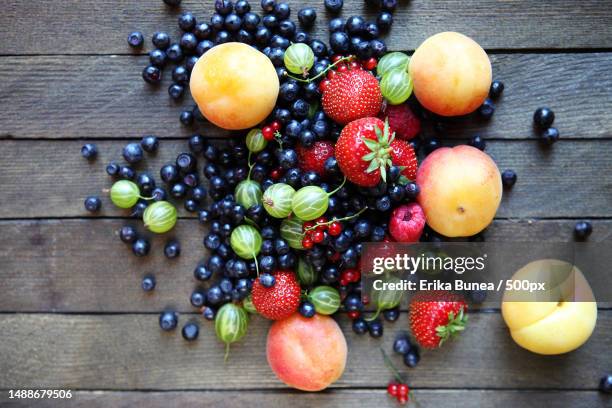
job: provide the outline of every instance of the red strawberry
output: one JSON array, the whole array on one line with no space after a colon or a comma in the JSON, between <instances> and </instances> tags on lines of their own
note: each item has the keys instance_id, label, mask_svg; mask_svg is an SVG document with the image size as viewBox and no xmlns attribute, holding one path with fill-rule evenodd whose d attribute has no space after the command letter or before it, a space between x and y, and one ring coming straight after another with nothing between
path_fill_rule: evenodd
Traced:
<instances>
[{"instance_id":1,"label":"red strawberry","mask_svg":"<svg viewBox=\"0 0 612 408\"><path fill-rule=\"evenodd\" d=\"M391 215L389 223L389 232L397 242L405 242L412 243L418 241L424 228L426 220L424 212L420 205L416 203L409 203L411 204L402 205L394 209Z\"/></svg>"},{"instance_id":2,"label":"red strawberry","mask_svg":"<svg viewBox=\"0 0 612 408\"><path fill-rule=\"evenodd\" d=\"M386 168L392 164L407 167L402 171L402 175L412 180L416 177L417 161L413 148L406 141L395 140L394 135L390 133L389 126L376 117L369 117L356 120L344 127L336 143L335 152L338 165L349 181L361 186L368 187L376 186L381 178L386 181Z\"/></svg>"},{"instance_id":3,"label":"red strawberry","mask_svg":"<svg viewBox=\"0 0 612 408\"><path fill-rule=\"evenodd\" d=\"M430 291L426 292L419 292L411 299L409 317L411 330L413 335L421 346L427 348L435 348L440 346L447 340L459 332L464 330L468 317L466 313L467 309L467 303L459 296L450 292L440 291Z\"/></svg>"},{"instance_id":4,"label":"red strawberry","mask_svg":"<svg viewBox=\"0 0 612 408\"><path fill-rule=\"evenodd\" d=\"M272 320L281 320L286 318L293 314L297 309L300 301L301 289L294 273L289 271L277 271L275 274L275 284L271 288L267 288L262 285L259 278L254 281L252 289L252 301L255 308L262 316Z\"/></svg>"},{"instance_id":5,"label":"red strawberry","mask_svg":"<svg viewBox=\"0 0 612 408\"><path fill-rule=\"evenodd\" d=\"M398 105L392 105L388 104L380 114L379 118L383 120L387 119L389 123L390 128L393 129L398 139L409 140L416 136L420 132L421 128L420 120L412 111L406 103Z\"/></svg>"},{"instance_id":6,"label":"red strawberry","mask_svg":"<svg viewBox=\"0 0 612 408\"><path fill-rule=\"evenodd\" d=\"M297 151L299 158L299 166L302 171L313 171L322 176L324 175L325 171L324 167L326 160L334 155L334 146L332 142L328 141L317 141L310 147L304 147L300 145L297 147Z\"/></svg>"},{"instance_id":7,"label":"red strawberry","mask_svg":"<svg viewBox=\"0 0 612 408\"><path fill-rule=\"evenodd\" d=\"M381 109L382 97L378 81L370 72L360 69L353 69L343 72L337 72L326 86L322 96L322 106L325 113L332 119L338 123L342 124L346 124L357 119L377 115Z\"/></svg>"}]
</instances>

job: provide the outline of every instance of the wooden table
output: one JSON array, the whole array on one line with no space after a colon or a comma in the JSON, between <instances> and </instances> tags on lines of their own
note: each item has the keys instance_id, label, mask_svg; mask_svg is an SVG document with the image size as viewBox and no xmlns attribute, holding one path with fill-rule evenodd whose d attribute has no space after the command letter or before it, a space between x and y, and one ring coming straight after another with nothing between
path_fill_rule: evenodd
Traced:
<instances>
[{"instance_id":1,"label":"wooden table","mask_svg":"<svg viewBox=\"0 0 612 408\"><path fill-rule=\"evenodd\" d=\"M405 312L395 324L386 324L383 340L354 336L347 318L338 318L349 343L349 362L344 376L328 391L311 395L289 390L276 379L266 364L264 348L268 322L255 317L245 340L233 346L230 361L224 366L222 345L217 341L211 324L202 320L189 305L188 296L195 286L191 271L205 252L201 243L205 228L185 213L173 234L180 238L184 254L172 262L162 257L163 238L154 239L152 254L144 259L133 258L115 235L127 216L104 199L102 213L92 216L83 210L83 198L111 185L103 167L111 159L119 158L122 145L150 132L162 138L160 154L146 165L154 171L186 147L185 138L192 133L177 122L181 106L170 101L165 91L168 79L158 92L139 79L148 49L136 54L125 45L128 31L142 30L148 40L156 29L175 31L177 12L168 10L160 0L133 1L121 0L4 0L0 17L0 282L0 406L57 406L57 401L8 400L8 389L58 388L74 390L67 406L108 407L229 406L233 407L396 406L384 393L390 376L381 359L379 345L389 351L395 334L408 326ZM490 123L449 123L447 140L466 139L479 130L485 136L488 151L502 167L517 170L519 182L505 198L493 225L485 232L489 241L569 241L577 219L593 220L593 242L612 240L612 7L609 1L450 0L440 1L401 1L388 46L394 50L413 50L427 35L451 29L472 36L490 52L495 77L504 81L507 88ZM497 308L471 313L470 330L439 351L424 353L420 366L408 371L410 385L422 407L561 407L612 406L612 401L596 391L598 378L612 369L612 310L601 309L595 334L582 348L565 356L541 357L522 350L511 341ZM532 112L542 104L554 108L562 140L549 150L541 149L531 127ZM169 306L181 311L181 324L193 318L201 323L200 340L188 345L178 333L162 333L158 326L158 312ZM205 17L211 15L212 1L183 0L184 8ZM97 142L101 156L91 165L79 153L84 140ZM375 15L358 0L345 0L343 17L358 14ZM159 283L153 295L139 289L142 275L153 272ZM326 14L317 0L318 20L315 30L319 38L327 39ZM205 125L201 132L209 138L224 138L225 133ZM294 16L301 2L290 0Z\"/></svg>"}]
</instances>

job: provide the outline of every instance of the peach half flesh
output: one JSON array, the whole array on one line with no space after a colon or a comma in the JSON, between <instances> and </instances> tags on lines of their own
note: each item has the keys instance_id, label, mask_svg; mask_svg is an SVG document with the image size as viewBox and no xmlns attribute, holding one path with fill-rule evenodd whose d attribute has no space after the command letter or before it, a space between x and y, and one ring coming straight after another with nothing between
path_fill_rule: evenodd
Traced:
<instances>
[{"instance_id":1,"label":"peach half flesh","mask_svg":"<svg viewBox=\"0 0 612 408\"><path fill-rule=\"evenodd\" d=\"M245 44L232 42L215 46L199 58L191 73L190 86L191 93L201 112L210 122L224 129L231 130L238 130L253 127L261 122L272 112L277 100L279 89L279 81L275 68L269 59L263 53Z\"/></svg>"}]
</instances>

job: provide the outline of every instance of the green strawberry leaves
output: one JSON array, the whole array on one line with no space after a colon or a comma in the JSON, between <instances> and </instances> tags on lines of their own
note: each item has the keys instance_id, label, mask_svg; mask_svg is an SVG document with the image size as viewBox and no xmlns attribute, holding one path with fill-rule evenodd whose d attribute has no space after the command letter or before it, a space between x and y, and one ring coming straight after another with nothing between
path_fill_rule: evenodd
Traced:
<instances>
[{"instance_id":1,"label":"green strawberry leaves","mask_svg":"<svg viewBox=\"0 0 612 408\"><path fill-rule=\"evenodd\" d=\"M370 152L362 156L362 160L370 163L365 173L371 173L379 169L382 180L386 182L387 168L392 165L391 154L391 144L395 138L395 133L390 133L388 120L385 120L384 129L382 130L377 126L373 127L376 135L376 140L369 139L362 136L361 139L362 141L370 151Z\"/></svg>"}]
</instances>

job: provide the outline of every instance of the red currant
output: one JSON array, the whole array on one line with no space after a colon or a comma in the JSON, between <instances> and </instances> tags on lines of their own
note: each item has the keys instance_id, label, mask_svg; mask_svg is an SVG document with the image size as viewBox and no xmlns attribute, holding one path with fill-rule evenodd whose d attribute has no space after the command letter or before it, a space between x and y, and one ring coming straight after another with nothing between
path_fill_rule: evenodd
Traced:
<instances>
[{"instance_id":1,"label":"red currant","mask_svg":"<svg viewBox=\"0 0 612 408\"><path fill-rule=\"evenodd\" d=\"M350 69L357 69L361 68L360 64L356 61L351 61L349 65Z\"/></svg>"},{"instance_id":2,"label":"red currant","mask_svg":"<svg viewBox=\"0 0 612 408\"><path fill-rule=\"evenodd\" d=\"M342 226L340 222L336 221L335 221L331 223L328 228L328 231L330 235L335 236L339 235L342 231Z\"/></svg>"},{"instance_id":3,"label":"red currant","mask_svg":"<svg viewBox=\"0 0 612 408\"><path fill-rule=\"evenodd\" d=\"M329 84L329 80L325 79L326 80L321 81L319 85L319 89L323 94L327 88Z\"/></svg>"},{"instance_id":4,"label":"red currant","mask_svg":"<svg viewBox=\"0 0 612 408\"><path fill-rule=\"evenodd\" d=\"M274 139L274 129L270 126L266 126L262 128L262 133L265 140L270 141Z\"/></svg>"},{"instance_id":5,"label":"red currant","mask_svg":"<svg viewBox=\"0 0 612 408\"><path fill-rule=\"evenodd\" d=\"M341 73L349 71L348 70L348 66L345 64L339 64L337 67L337 72Z\"/></svg>"},{"instance_id":6,"label":"red currant","mask_svg":"<svg viewBox=\"0 0 612 408\"><path fill-rule=\"evenodd\" d=\"M398 394L397 399L399 403L399 404L403 405L407 403L408 401L408 396L399 395Z\"/></svg>"},{"instance_id":7,"label":"red currant","mask_svg":"<svg viewBox=\"0 0 612 408\"><path fill-rule=\"evenodd\" d=\"M397 384L392 382L393 383L389 383L387 387L387 393L392 396L396 397L398 393L398 386ZM350 312L348 313L353 313L351 312Z\"/></svg>"},{"instance_id":8,"label":"red currant","mask_svg":"<svg viewBox=\"0 0 612 408\"><path fill-rule=\"evenodd\" d=\"M336 74L336 71L332 70L329 70L327 73L327 79L331 80Z\"/></svg>"},{"instance_id":9,"label":"red currant","mask_svg":"<svg viewBox=\"0 0 612 408\"><path fill-rule=\"evenodd\" d=\"M314 225L314 221L308 221L304 222L302 227L303 231L304 231L313 227Z\"/></svg>"},{"instance_id":10,"label":"red currant","mask_svg":"<svg viewBox=\"0 0 612 408\"><path fill-rule=\"evenodd\" d=\"M331 61L332 63L336 63L338 61L342 58L343 58L342 55L336 54L331 57Z\"/></svg>"},{"instance_id":11,"label":"red currant","mask_svg":"<svg viewBox=\"0 0 612 408\"><path fill-rule=\"evenodd\" d=\"M369 297L366 295L362 295L362 302L364 305L368 305L370 301Z\"/></svg>"},{"instance_id":12,"label":"red currant","mask_svg":"<svg viewBox=\"0 0 612 408\"><path fill-rule=\"evenodd\" d=\"M340 253L336 252L330 257L329 256L329 260L333 262L336 262L340 260Z\"/></svg>"},{"instance_id":13,"label":"red currant","mask_svg":"<svg viewBox=\"0 0 612 408\"><path fill-rule=\"evenodd\" d=\"M277 121L273 121L270 126L273 130L275 132L279 131L281 127L281 124Z\"/></svg>"},{"instance_id":14,"label":"red currant","mask_svg":"<svg viewBox=\"0 0 612 408\"><path fill-rule=\"evenodd\" d=\"M314 232L312 236L312 239L314 243L320 243L324 240L325 234L324 236L324 232L318 230Z\"/></svg>"},{"instance_id":15,"label":"red currant","mask_svg":"<svg viewBox=\"0 0 612 408\"><path fill-rule=\"evenodd\" d=\"M339 282L341 286L347 286L349 282L345 278L341 278Z\"/></svg>"},{"instance_id":16,"label":"red currant","mask_svg":"<svg viewBox=\"0 0 612 408\"><path fill-rule=\"evenodd\" d=\"M364 65L363 65L365 69L370 70L370 71L375 69L377 65L377 61L374 57L371 58L364 62Z\"/></svg>"},{"instance_id":17,"label":"red currant","mask_svg":"<svg viewBox=\"0 0 612 408\"><path fill-rule=\"evenodd\" d=\"M302 241L302 245L305 249L309 249L313 247L314 245L314 244L311 238L307 236L305 237L304 237Z\"/></svg>"},{"instance_id":18,"label":"red currant","mask_svg":"<svg viewBox=\"0 0 612 408\"><path fill-rule=\"evenodd\" d=\"M398 384L398 397L403 396L407 397L409 392L409 388L406 384L400 383L402 384Z\"/></svg>"},{"instance_id":19,"label":"red currant","mask_svg":"<svg viewBox=\"0 0 612 408\"><path fill-rule=\"evenodd\" d=\"M273 169L270 173L270 177L274 180L278 180L281 177L282 173L282 169L278 168L277 169Z\"/></svg>"},{"instance_id":20,"label":"red currant","mask_svg":"<svg viewBox=\"0 0 612 408\"><path fill-rule=\"evenodd\" d=\"M315 220L316 224L324 224L328 222L328 219L324 216L322 216L320 217Z\"/></svg>"},{"instance_id":21,"label":"red currant","mask_svg":"<svg viewBox=\"0 0 612 408\"><path fill-rule=\"evenodd\" d=\"M354 320L360 317L361 315L360 311L354 310L352 311L347 312L347 315L350 319Z\"/></svg>"}]
</instances>

